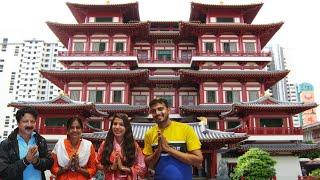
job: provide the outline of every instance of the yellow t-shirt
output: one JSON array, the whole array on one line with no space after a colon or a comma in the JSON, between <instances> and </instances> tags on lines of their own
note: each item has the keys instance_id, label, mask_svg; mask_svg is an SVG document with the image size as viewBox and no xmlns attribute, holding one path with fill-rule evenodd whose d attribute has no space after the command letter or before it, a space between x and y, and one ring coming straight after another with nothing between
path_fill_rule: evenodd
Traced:
<instances>
[{"instance_id":1,"label":"yellow t-shirt","mask_svg":"<svg viewBox=\"0 0 320 180\"><path fill-rule=\"evenodd\" d=\"M168 142L169 145L177 150L178 150L182 152L189 152L195 150L201 149L201 144L195 132L192 127L184 123L177 122L175 121L171 121L170 125L162 130L162 133ZM157 131L159 130L158 125L151 127L147 132L146 132L144 140L144 147L143 152L145 155L149 155L153 154L155 148L157 147L158 143L158 135Z\"/></svg>"}]
</instances>

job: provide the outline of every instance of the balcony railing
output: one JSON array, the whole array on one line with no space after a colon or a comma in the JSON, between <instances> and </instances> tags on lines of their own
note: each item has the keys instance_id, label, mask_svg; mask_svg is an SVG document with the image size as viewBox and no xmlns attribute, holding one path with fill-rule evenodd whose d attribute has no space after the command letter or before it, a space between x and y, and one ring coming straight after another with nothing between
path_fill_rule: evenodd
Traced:
<instances>
[{"instance_id":1,"label":"balcony railing","mask_svg":"<svg viewBox=\"0 0 320 180\"><path fill-rule=\"evenodd\" d=\"M169 59L161 58L163 59L152 58L154 59L147 58L149 59L143 58L139 58L138 56L138 62L141 63L151 63L168 64L176 63L185 64L189 64L191 60L191 58L181 58Z\"/></svg>"},{"instance_id":2,"label":"balcony railing","mask_svg":"<svg viewBox=\"0 0 320 180\"><path fill-rule=\"evenodd\" d=\"M244 56L261 57L271 57L271 52L242 52L238 51L234 52L230 52L214 51L204 51L202 52L196 52L192 54L195 56Z\"/></svg>"},{"instance_id":3,"label":"balcony railing","mask_svg":"<svg viewBox=\"0 0 320 180\"><path fill-rule=\"evenodd\" d=\"M136 56L136 52L134 51L105 51L101 52L93 51L59 51L58 54L58 56L63 57L68 57L77 56L75 57L82 56Z\"/></svg>"},{"instance_id":4,"label":"balcony railing","mask_svg":"<svg viewBox=\"0 0 320 180\"><path fill-rule=\"evenodd\" d=\"M250 128L246 127L244 128L237 129L233 132L240 133L246 133L252 135L302 135L303 133L302 128L296 127L286 127L288 128L282 127L252 127Z\"/></svg>"}]
</instances>

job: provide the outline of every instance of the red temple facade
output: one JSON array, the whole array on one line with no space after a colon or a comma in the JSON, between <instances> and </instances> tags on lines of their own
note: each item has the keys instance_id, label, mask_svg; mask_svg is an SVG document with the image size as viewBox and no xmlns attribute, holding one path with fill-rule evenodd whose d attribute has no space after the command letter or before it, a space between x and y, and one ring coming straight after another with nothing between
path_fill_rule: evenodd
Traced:
<instances>
[{"instance_id":1,"label":"red temple facade","mask_svg":"<svg viewBox=\"0 0 320 180\"><path fill-rule=\"evenodd\" d=\"M65 134L65 123L67 118L75 115L82 116L86 122L84 137L98 143L105 138L109 126L108 115L118 112L127 113L133 120L132 125L135 138L143 147L143 137L146 130L153 125L151 118L148 114L148 104L153 98L160 97L167 99L171 108L170 118L190 124L196 131L202 143L202 149L205 158L202 169L195 169L194 176L217 177L219 162L224 158L231 169L236 161L236 157L251 147L259 147L270 152L277 160L279 166L288 166L283 162L297 163L294 155L307 151L316 150L317 146L302 144L302 130L293 126L292 116L303 111L316 107L315 103L308 104L281 102L265 95L265 91L287 75L290 71L267 71L265 67L272 59L271 53L261 51L265 45L280 28L283 23L259 24L251 24L263 4L233 5L222 5L191 3L191 13L189 22L175 21L140 21L138 3L97 5L66 3L79 24L46 23L68 50L64 52L59 52L59 60L65 66L65 70L41 70L41 74L65 92L54 100L37 102L12 102L9 106L20 108L26 106L35 106L40 113L37 129L53 143ZM297 165L291 165L297 172L292 174L297 177L302 171L297 169ZM197 122L200 116L206 117L207 121ZM277 171L277 176L284 177L284 172Z\"/></svg>"}]
</instances>

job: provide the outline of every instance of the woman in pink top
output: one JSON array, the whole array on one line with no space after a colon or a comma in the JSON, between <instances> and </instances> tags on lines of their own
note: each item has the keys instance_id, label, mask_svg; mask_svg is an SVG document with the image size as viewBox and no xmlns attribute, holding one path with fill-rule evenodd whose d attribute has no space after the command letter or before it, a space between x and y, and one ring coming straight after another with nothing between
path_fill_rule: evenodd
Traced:
<instances>
[{"instance_id":1,"label":"woman in pink top","mask_svg":"<svg viewBox=\"0 0 320 180\"><path fill-rule=\"evenodd\" d=\"M100 169L104 170L106 180L115 180L128 179L134 180L138 179L138 176L142 177L146 174L147 170L142 152L138 144L134 141L131 125L127 115L126 114L118 113L112 117L110 130L109 130L105 141L102 142L98 151L98 160Z\"/></svg>"}]
</instances>

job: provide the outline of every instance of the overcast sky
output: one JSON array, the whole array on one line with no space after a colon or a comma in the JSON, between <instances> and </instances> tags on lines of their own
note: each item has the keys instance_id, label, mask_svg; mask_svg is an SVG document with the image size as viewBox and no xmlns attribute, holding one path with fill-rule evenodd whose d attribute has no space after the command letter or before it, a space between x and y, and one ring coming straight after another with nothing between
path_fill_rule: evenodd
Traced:
<instances>
[{"instance_id":1,"label":"overcast sky","mask_svg":"<svg viewBox=\"0 0 320 180\"><path fill-rule=\"evenodd\" d=\"M296 83L309 82L314 85L316 93L316 101L320 104L320 81L319 56L320 48L319 44L320 40L320 28L319 24L320 10L320 0L306 0L302 1L292 0L265 0L262 8L254 20L253 24L273 23L281 21L285 23L268 44L278 43L285 48L288 62L288 67L291 71L289 75L289 80ZM77 23L65 3L66 2L101 4L106 3L106 0L11 0L4 0L0 2L0 15L1 19L0 32L0 37L8 37L10 41L18 41L35 38L50 41L57 41L57 39L44 22L49 21L64 23ZM190 12L190 0L138 0L139 4L140 20L177 20L188 21ZM235 3L256 3L262 1L252 0L224 0L224 4ZM207 3L219 3L221 0L194 0L194 2ZM110 0L111 3L115 3L136 2L131 0ZM320 115L318 112L318 120Z\"/></svg>"}]
</instances>

